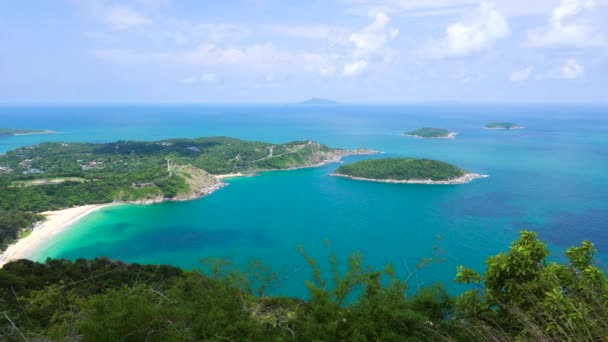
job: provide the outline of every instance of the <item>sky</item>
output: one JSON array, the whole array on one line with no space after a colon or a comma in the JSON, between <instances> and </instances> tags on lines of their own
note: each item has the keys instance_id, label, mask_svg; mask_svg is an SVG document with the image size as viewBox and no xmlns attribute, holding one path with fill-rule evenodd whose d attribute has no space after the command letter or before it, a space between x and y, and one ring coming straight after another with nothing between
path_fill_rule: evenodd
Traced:
<instances>
[{"instance_id":1,"label":"sky","mask_svg":"<svg viewBox=\"0 0 608 342\"><path fill-rule=\"evenodd\" d=\"M121 1L101 0L5 0L0 2L0 103L287 103L318 96L343 102L388 103L439 101L485 102L607 102L608 95L608 0L274 0L125 0Z\"/></svg>"}]
</instances>

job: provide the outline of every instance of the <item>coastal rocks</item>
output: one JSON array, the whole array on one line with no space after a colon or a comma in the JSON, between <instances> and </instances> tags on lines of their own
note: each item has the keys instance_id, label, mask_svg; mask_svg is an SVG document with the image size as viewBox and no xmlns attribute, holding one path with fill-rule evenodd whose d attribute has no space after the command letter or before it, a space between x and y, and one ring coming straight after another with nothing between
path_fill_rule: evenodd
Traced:
<instances>
[{"instance_id":1,"label":"coastal rocks","mask_svg":"<svg viewBox=\"0 0 608 342\"><path fill-rule=\"evenodd\" d=\"M477 179L490 177L486 175L472 173L467 173L460 177L447 180L438 181L434 181L429 179L416 179L404 180L382 179L375 179L359 177L355 177L344 175L334 173L330 175L333 176L356 180L386 183L407 184L422 184L445 185L465 184Z\"/></svg>"},{"instance_id":2,"label":"coastal rocks","mask_svg":"<svg viewBox=\"0 0 608 342\"><path fill-rule=\"evenodd\" d=\"M185 193L181 193L173 197L167 197L161 195L151 198L133 201L127 203L143 205L159 203L170 201L187 201L197 199L208 195L228 184L223 182L217 177L201 169L191 166L182 166L175 171L175 175L183 178L188 185L189 191Z\"/></svg>"}]
</instances>

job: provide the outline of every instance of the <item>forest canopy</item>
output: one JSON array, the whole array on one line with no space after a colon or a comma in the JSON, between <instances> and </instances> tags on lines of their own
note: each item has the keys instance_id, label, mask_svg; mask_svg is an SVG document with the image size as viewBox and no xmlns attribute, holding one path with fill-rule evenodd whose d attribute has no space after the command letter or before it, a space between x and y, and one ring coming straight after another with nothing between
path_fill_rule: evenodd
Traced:
<instances>
[{"instance_id":1,"label":"forest canopy","mask_svg":"<svg viewBox=\"0 0 608 342\"><path fill-rule=\"evenodd\" d=\"M376 180L394 180L398 181L419 180L445 181L464 176L466 172L458 167L444 162L427 159L401 158L387 158L383 159L374 159L364 160L341 166L335 172L335 174L344 176Z\"/></svg>"}]
</instances>

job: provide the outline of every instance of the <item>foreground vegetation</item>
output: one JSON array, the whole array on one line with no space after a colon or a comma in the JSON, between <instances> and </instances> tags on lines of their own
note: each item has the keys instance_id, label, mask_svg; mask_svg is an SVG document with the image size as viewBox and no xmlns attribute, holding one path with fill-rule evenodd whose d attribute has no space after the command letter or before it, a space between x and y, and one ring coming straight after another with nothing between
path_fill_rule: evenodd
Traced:
<instances>
[{"instance_id":1,"label":"foreground vegetation","mask_svg":"<svg viewBox=\"0 0 608 342\"><path fill-rule=\"evenodd\" d=\"M587 241L566 251L567 263L548 262L549 251L534 233L523 231L508 251L489 258L483 275L463 267L458 268L455 281L468 285L471 289L455 297L449 296L441 285L417 289L413 295L407 295L407 280L397 279L392 264L379 271L366 267L360 254L351 255L345 268L334 255L330 259L330 272L326 275L311 257L299 250L311 267L313 277L305 283L309 291L308 299L267 296L266 291L281 280L279 276L256 260L243 272L223 260L204 260L199 270L184 271L174 267L128 264L103 259L70 261L49 259L43 264L23 260L10 263L0 270L0 336L7 340L150 341L244 340L281 341L599 341L608 336L608 283L604 272L594 264L594 245ZM431 258L423 260L410 277L419 269L440 259L441 251L435 250Z\"/></svg>"},{"instance_id":2,"label":"foreground vegetation","mask_svg":"<svg viewBox=\"0 0 608 342\"><path fill-rule=\"evenodd\" d=\"M465 171L453 165L444 162L426 159L402 158L387 158L383 159L372 159L360 161L341 166L335 171L335 175L376 180L389 180L402 181L421 180L446 181L461 177L465 175Z\"/></svg>"},{"instance_id":3,"label":"foreground vegetation","mask_svg":"<svg viewBox=\"0 0 608 342\"><path fill-rule=\"evenodd\" d=\"M190 198L196 197L207 189L217 187L220 182L211 174L217 174L310 166L337 158L352 151L331 148L311 141L296 141L284 144L275 144L247 141L223 137L192 139L175 139L152 142L134 141L121 141L103 144L81 143L46 143L17 149L0 156L0 250L17 237L19 229L27 227L41 218L37 213L88 204L97 204L118 201L135 201Z\"/></svg>"},{"instance_id":4,"label":"foreground vegetation","mask_svg":"<svg viewBox=\"0 0 608 342\"><path fill-rule=\"evenodd\" d=\"M440 128L436 128L426 127L425 128L421 128L413 131L403 133L406 135L424 138L446 138L450 137L450 131L445 129Z\"/></svg>"}]
</instances>

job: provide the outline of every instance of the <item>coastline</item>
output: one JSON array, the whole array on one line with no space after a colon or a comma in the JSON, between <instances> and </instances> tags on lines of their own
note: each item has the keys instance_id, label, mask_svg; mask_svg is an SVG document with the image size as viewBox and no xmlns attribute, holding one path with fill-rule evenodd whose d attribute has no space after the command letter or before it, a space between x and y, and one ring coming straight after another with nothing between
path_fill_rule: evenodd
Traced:
<instances>
[{"instance_id":1,"label":"coastline","mask_svg":"<svg viewBox=\"0 0 608 342\"><path fill-rule=\"evenodd\" d=\"M220 180L228 178L242 177L246 176L246 174L239 172L235 173L225 174L214 175L215 177L216 178Z\"/></svg>"},{"instance_id":2,"label":"coastline","mask_svg":"<svg viewBox=\"0 0 608 342\"><path fill-rule=\"evenodd\" d=\"M356 177L338 174L333 173L329 175L331 176L338 177L355 180L362 181L377 182L381 183L404 184L418 184L441 185L448 185L465 184L470 182L476 179L489 177L489 175L485 175L472 173L467 173L460 177L444 181L435 181L428 179L425 180L421 179L401 180L385 179L375 179L359 177Z\"/></svg>"},{"instance_id":3,"label":"coastline","mask_svg":"<svg viewBox=\"0 0 608 342\"><path fill-rule=\"evenodd\" d=\"M94 204L53 211L49 211L40 213L46 217L43 222L37 225L27 237L19 239L7 247L5 251L0 255L0 268L10 261L31 258L32 252L38 249L42 245L53 239L55 235L63 231L68 227L91 213L106 207L122 204L144 205L148 205L174 201L174 202L195 200L207 196L223 187L229 185L221 180L228 178L249 176L249 173L237 173L213 175L218 181L218 183L197 190L192 194L170 198L160 197L136 201L131 201L117 202L102 204ZM349 153L342 154L313 165L283 169L257 170L253 172L276 171L284 171L308 168L319 167L324 165L338 162L344 157L352 155L362 155L377 154L381 152L369 150L359 149L348 151Z\"/></svg>"},{"instance_id":4,"label":"coastline","mask_svg":"<svg viewBox=\"0 0 608 342\"><path fill-rule=\"evenodd\" d=\"M341 160L345 157L356 155L372 155L385 153L379 151L363 149L357 149L355 150L348 150L347 153L342 154L334 156L326 160L322 161L318 163L305 166L292 167L283 169L264 169L252 171L250 172L255 173L260 172L279 171L289 171L302 169L313 168L324 166L330 164L341 162ZM246 174L242 175L246 177Z\"/></svg>"},{"instance_id":5,"label":"coastline","mask_svg":"<svg viewBox=\"0 0 608 342\"><path fill-rule=\"evenodd\" d=\"M14 243L8 246L4 252L0 256L0 269L7 263L15 260L31 258L32 252L45 243L53 239L55 235L62 231L79 220L92 213L103 208L121 203L111 203L109 204L94 204L53 211L49 211L41 213L46 219L40 224L36 226L30 234L26 237L18 240Z\"/></svg>"},{"instance_id":6,"label":"coastline","mask_svg":"<svg viewBox=\"0 0 608 342\"><path fill-rule=\"evenodd\" d=\"M21 133L17 133L11 135L13 136L19 136L34 135L53 134L59 134L60 132L48 130L44 130L44 131L37 132Z\"/></svg>"},{"instance_id":7,"label":"coastline","mask_svg":"<svg viewBox=\"0 0 608 342\"><path fill-rule=\"evenodd\" d=\"M404 136L408 136L423 139L455 139L457 134L459 133L455 132L449 132L447 136L439 137L426 137L418 135L410 134L403 134Z\"/></svg>"},{"instance_id":8,"label":"coastline","mask_svg":"<svg viewBox=\"0 0 608 342\"><path fill-rule=\"evenodd\" d=\"M195 200L202 198L218 190L223 187L229 185L223 182L218 178L218 183L199 189L194 193L190 195L185 195L177 196L172 198L162 197L149 198L149 199L133 201L115 202L112 204L125 204L142 205L146 205L157 204L167 202L181 202ZM225 176L224 178L237 177L236 175Z\"/></svg>"}]
</instances>

